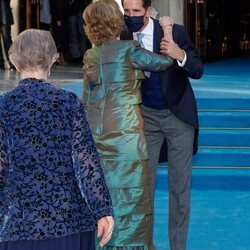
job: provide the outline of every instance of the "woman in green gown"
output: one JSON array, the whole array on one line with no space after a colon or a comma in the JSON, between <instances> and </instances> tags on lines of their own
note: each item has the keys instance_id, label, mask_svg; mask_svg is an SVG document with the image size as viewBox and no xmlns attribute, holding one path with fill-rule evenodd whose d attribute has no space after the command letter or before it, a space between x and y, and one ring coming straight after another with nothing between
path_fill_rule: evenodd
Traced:
<instances>
[{"instance_id":1,"label":"woman in green gown","mask_svg":"<svg viewBox=\"0 0 250 250\"><path fill-rule=\"evenodd\" d=\"M141 48L137 41L121 41L117 39L123 23L123 16L117 3L113 0L100 0L88 6L84 12L85 30L88 37L95 46L86 52L84 59L84 82L83 101L86 106L87 116L100 157L106 180L113 202L116 226L111 239L104 249L113 250L148 250L154 249L151 233L152 227L151 219L152 213L148 176L147 161L148 157L143 128L143 122L139 106L141 99L140 87L141 80L145 78L142 70L153 71L159 71L164 70L171 65L172 61L170 58L158 55Z\"/></svg>"}]
</instances>

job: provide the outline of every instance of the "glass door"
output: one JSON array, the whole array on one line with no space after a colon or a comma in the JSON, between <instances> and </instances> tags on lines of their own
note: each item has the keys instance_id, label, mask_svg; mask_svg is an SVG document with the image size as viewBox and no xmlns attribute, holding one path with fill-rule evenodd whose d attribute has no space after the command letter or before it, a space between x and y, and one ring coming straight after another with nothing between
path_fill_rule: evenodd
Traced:
<instances>
[{"instance_id":1,"label":"glass door","mask_svg":"<svg viewBox=\"0 0 250 250\"><path fill-rule=\"evenodd\" d=\"M19 30L20 32L26 29L31 28L39 28L39 0L20 0L19 5Z\"/></svg>"},{"instance_id":2,"label":"glass door","mask_svg":"<svg viewBox=\"0 0 250 250\"><path fill-rule=\"evenodd\" d=\"M198 53L201 58L205 59L206 57L206 1L204 0L185 0L184 9L184 24L192 40L196 47Z\"/></svg>"}]
</instances>

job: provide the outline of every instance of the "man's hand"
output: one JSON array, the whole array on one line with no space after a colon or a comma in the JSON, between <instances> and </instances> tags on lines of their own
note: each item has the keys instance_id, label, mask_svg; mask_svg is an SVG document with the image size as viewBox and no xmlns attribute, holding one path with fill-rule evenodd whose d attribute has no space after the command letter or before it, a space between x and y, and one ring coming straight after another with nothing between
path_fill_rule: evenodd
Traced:
<instances>
[{"instance_id":1,"label":"man's hand","mask_svg":"<svg viewBox=\"0 0 250 250\"><path fill-rule=\"evenodd\" d=\"M164 37L161 41L160 46L160 52L165 55L172 57L172 58L177 60L181 62L182 62L185 56L184 51L172 40L168 40L165 38Z\"/></svg>"},{"instance_id":2,"label":"man's hand","mask_svg":"<svg viewBox=\"0 0 250 250\"><path fill-rule=\"evenodd\" d=\"M98 220L97 224L98 228L97 237L102 237L101 242L100 240L99 246L102 247L109 241L112 235L114 227L114 221L112 216L107 216Z\"/></svg>"}]
</instances>

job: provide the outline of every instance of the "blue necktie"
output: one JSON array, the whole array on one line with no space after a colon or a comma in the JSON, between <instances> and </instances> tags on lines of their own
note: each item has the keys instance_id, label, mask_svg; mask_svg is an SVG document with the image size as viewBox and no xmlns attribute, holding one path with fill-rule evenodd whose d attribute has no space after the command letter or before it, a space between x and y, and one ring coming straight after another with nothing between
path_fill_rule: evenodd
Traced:
<instances>
[{"instance_id":1,"label":"blue necktie","mask_svg":"<svg viewBox=\"0 0 250 250\"><path fill-rule=\"evenodd\" d=\"M145 35L139 32L137 34L138 41L141 47L141 48L145 48L144 44L142 40L144 36ZM149 78L150 76L150 72L144 71L145 76Z\"/></svg>"},{"instance_id":2,"label":"blue necktie","mask_svg":"<svg viewBox=\"0 0 250 250\"><path fill-rule=\"evenodd\" d=\"M146 48L145 47L142 40L144 36L145 35L139 32L138 34L137 32L137 35L138 41L142 48Z\"/></svg>"}]
</instances>

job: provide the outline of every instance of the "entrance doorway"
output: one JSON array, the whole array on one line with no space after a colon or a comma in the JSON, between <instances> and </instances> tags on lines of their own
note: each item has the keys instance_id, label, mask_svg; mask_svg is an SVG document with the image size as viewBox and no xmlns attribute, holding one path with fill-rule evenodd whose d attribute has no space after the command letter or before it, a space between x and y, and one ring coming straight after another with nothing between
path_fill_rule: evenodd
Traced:
<instances>
[{"instance_id":1,"label":"entrance doorway","mask_svg":"<svg viewBox=\"0 0 250 250\"><path fill-rule=\"evenodd\" d=\"M194 42L198 52L201 57L206 60L217 60L229 56L234 56L244 54L250 52L250 1L248 0L186 0L184 7L184 22L193 42Z\"/></svg>"},{"instance_id":2,"label":"entrance doorway","mask_svg":"<svg viewBox=\"0 0 250 250\"><path fill-rule=\"evenodd\" d=\"M206 31L205 26L206 1L204 0L187 0L186 2L185 0L184 11L184 24L187 29L187 30L190 35L192 41L194 42L197 49L198 53L201 58L206 58Z\"/></svg>"},{"instance_id":3,"label":"entrance doorway","mask_svg":"<svg viewBox=\"0 0 250 250\"><path fill-rule=\"evenodd\" d=\"M29 28L39 28L39 0L20 0L19 5L19 32Z\"/></svg>"}]
</instances>

